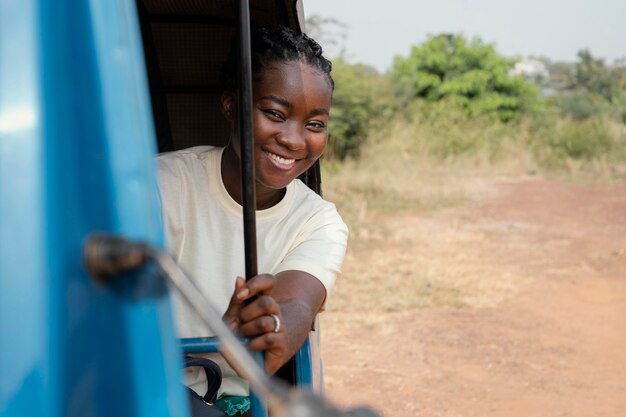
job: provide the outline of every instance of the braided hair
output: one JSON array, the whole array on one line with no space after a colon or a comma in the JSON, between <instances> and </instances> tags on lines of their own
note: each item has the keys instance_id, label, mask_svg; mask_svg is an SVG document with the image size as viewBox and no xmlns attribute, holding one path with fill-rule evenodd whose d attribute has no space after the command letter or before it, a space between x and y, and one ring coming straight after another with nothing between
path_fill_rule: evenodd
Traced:
<instances>
[{"instance_id":1,"label":"braided hair","mask_svg":"<svg viewBox=\"0 0 626 417\"><path fill-rule=\"evenodd\" d=\"M276 26L274 27L263 27L253 28L251 35L251 67L253 80L257 77L264 68L273 63L281 62L303 62L318 70L327 77L333 91L334 89L334 82L331 75L332 63L322 56L322 48L317 42L302 32L298 32L284 26ZM237 42L232 42L229 58L223 65L220 76L220 82L225 91L236 91L238 85L237 68Z\"/></svg>"}]
</instances>

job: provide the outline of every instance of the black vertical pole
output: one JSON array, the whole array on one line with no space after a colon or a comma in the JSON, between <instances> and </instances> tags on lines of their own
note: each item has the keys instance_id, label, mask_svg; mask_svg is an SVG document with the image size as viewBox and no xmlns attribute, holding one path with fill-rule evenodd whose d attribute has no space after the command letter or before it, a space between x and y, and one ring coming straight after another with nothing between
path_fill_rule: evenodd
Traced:
<instances>
[{"instance_id":1,"label":"black vertical pole","mask_svg":"<svg viewBox=\"0 0 626 417\"><path fill-rule=\"evenodd\" d=\"M239 26L239 89L238 94L240 135L242 195L244 230L244 246L246 279L250 279L257 274L256 221L255 217L256 207L253 132L251 112L252 108L252 92L250 23L249 0L237 0Z\"/></svg>"},{"instance_id":2,"label":"black vertical pole","mask_svg":"<svg viewBox=\"0 0 626 417\"><path fill-rule=\"evenodd\" d=\"M244 231L245 271L247 280L257 275L256 210L254 151L252 117L252 80L249 0L237 0L237 8L239 23L239 89L238 94L240 135L242 196ZM251 395L251 417L268 417L267 406L257 395ZM263 352L256 352L255 359L263 366Z\"/></svg>"}]
</instances>

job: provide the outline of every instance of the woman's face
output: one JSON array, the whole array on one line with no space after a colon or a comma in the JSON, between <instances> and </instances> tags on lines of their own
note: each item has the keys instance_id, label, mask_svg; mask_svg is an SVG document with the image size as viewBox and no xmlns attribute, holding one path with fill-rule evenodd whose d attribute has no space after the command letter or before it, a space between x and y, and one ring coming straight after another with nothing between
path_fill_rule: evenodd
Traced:
<instances>
[{"instance_id":1,"label":"woman's face","mask_svg":"<svg viewBox=\"0 0 626 417\"><path fill-rule=\"evenodd\" d=\"M286 62L267 65L254 79L252 108L255 156L255 168L258 185L273 189L282 189L294 179L307 170L322 154L328 139L328 123L332 97L332 91L329 80L324 74L307 64L300 62ZM236 153L240 155L239 143L233 143Z\"/></svg>"}]
</instances>

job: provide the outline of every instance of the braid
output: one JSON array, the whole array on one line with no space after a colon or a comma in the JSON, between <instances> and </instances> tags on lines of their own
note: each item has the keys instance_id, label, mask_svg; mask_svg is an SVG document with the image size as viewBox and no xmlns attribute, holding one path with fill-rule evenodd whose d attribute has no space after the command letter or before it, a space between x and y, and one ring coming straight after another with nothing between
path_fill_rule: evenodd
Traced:
<instances>
[{"instance_id":1,"label":"braid","mask_svg":"<svg viewBox=\"0 0 626 417\"><path fill-rule=\"evenodd\" d=\"M252 74L254 78L260 71L271 63L282 62L303 62L322 72L328 79L334 91L334 82L331 75L332 63L322 56L322 48L317 42L305 34L282 26L270 27L254 28L251 37ZM222 68L220 80L224 89L228 91L235 91L237 87L236 66L237 47L235 42L231 46L230 56Z\"/></svg>"}]
</instances>

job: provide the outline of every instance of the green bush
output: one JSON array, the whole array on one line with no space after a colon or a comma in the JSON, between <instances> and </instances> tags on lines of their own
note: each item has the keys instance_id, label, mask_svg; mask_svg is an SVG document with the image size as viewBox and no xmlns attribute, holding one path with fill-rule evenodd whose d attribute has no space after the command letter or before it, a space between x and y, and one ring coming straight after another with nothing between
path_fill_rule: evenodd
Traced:
<instances>
[{"instance_id":1,"label":"green bush","mask_svg":"<svg viewBox=\"0 0 626 417\"><path fill-rule=\"evenodd\" d=\"M570 117L576 120L582 120L590 117L599 115L605 111L607 107L606 101L600 96L584 91L577 91L575 92L562 94L556 97L556 102L562 114L567 117Z\"/></svg>"},{"instance_id":2,"label":"green bush","mask_svg":"<svg viewBox=\"0 0 626 417\"><path fill-rule=\"evenodd\" d=\"M404 107L413 99L422 99L430 103L447 99L447 103L462 108L471 116L495 115L498 119L505 122L513 119L533 108L537 101L539 87L520 77L509 76L509 72L515 60L499 56L492 45L484 44L478 37L469 42L463 36L444 34L430 37L422 46L414 46L408 58L396 57L392 69L391 75L395 88L396 96Z\"/></svg>"}]
</instances>

